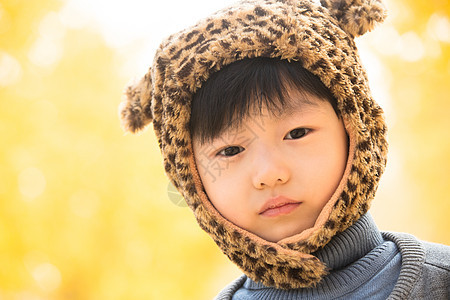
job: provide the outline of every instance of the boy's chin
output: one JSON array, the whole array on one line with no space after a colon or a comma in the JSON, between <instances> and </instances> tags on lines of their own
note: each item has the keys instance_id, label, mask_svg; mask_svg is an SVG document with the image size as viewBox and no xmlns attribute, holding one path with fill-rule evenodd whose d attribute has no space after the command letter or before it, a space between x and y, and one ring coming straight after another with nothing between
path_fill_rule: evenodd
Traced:
<instances>
[{"instance_id":1,"label":"boy's chin","mask_svg":"<svg viewBox=\"0 0 450 300\"><path fill-rule=\"evenodd\" d=\"M282 240L299 234L305 230L310 228L312 227L306 226L308 227L295 228L291 228L293 229L287 228L285 229L283 228L277 231L274 231L273 229L269 232L267 232L259 234L255 233L256 235L265 240L270 242L277 243Z\"/></svg>"}]
</instances>

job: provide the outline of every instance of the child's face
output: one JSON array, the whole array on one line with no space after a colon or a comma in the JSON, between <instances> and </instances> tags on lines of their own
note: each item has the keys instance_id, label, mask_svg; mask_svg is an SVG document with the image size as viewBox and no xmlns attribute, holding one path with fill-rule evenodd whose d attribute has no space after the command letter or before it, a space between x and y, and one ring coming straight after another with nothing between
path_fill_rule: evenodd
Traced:
<instances>
[{"instance_id":1,"label":"child's face","mask_svg":"<svg viewBox=\"0 0 450 300\"><path fill-rule=\"evenodd\" d=\"M302 103L276 117L264 110L262 115L256 114L243 120L239 127L227 129L212 141L201 144L198 139L193 139L194 154L199 173L208 196L215 208L227 219L236 225L251 232L264 239L273 242L295 235L313 226L322 209L336 190L343 175L348 155L348 139L343 123L337 116L329 102L307 95L307 102L298 100L306 98L302 93L291 92L289 101Z\"/></svg>"}]
</instances>

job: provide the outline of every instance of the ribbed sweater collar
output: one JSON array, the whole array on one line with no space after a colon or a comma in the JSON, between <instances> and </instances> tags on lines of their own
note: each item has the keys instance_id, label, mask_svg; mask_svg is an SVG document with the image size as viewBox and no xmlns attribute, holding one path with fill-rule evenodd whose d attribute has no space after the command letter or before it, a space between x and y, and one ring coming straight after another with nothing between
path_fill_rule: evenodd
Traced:
<instances>
[{"instance_id":1,"label":"ribbed sweater collar","mask_svg":"<svg viewBox=\"0 0 450 300\"><path fill-rule=\"evenodd\" d=\"M383 238L374 221L369 213L363 216L352 226L343 232L337 235L322 249L313 254L326 264L329 269L336 271L341 269L363 257L379 245L383 243Z\"/></svg>"}]
</instances>

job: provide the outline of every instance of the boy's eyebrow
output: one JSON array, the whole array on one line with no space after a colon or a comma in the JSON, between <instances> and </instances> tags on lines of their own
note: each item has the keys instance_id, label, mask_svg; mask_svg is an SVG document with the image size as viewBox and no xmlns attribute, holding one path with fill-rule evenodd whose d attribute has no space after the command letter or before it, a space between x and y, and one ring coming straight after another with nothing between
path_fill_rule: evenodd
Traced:
<instances>
[{"instance_id":1,"label":"boy's eyebrow","mask_svg":"<svg viewBox=\"0 0 450 300\"><path fill-rule=\"evenodd\" d=\"M327 100L315 99L309 99L314 96L312 96L304 93L298 93L297 95L293 95L286 103L286 107L283 107L282 110L281 114L277 114L276 117L280 119L287 117L295 113L295 112L304 110L310 108L317 107L319 106L318 101L325 101Z\"/></svg>"}]
</instances>

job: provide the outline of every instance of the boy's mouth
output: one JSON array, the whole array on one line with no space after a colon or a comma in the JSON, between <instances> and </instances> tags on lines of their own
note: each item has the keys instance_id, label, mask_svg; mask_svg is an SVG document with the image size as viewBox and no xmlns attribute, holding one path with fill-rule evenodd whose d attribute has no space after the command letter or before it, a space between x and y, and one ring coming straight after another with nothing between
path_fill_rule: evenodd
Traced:
<instances>
[{"instance_id":1,"label":"boy's mouth","mask_svg":"<svg viewBox=\"0 0 450 300\"><path fill-rule=\"evenodd\" d=\"M266 201L259 211L259 215L267 217L276 217L276 216L288 214L297 208L302 202L290 199L283 196L276 196Z\"/></svg>"}]
</instances>

